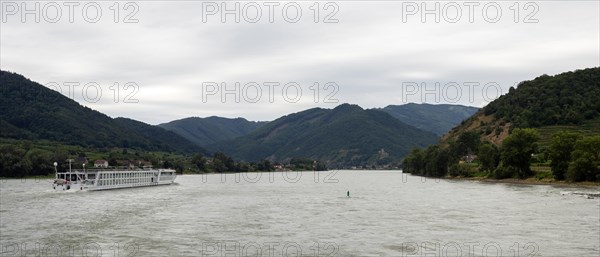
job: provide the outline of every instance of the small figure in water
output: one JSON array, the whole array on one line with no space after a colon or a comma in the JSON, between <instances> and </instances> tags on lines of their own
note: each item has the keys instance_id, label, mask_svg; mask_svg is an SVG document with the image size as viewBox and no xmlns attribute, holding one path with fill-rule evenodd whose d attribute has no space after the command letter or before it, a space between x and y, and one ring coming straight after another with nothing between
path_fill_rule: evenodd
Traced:
<instances>
[{"instance_id":1,"label":"small figure in water","mask_svg":"<svg viewBox=\"0 0 600 257\"><path fill-rule=\"evenodd\" d=\"M350 197L350 193L351 192L347 191L347 197Z\"/></svg>"}]
</instances>

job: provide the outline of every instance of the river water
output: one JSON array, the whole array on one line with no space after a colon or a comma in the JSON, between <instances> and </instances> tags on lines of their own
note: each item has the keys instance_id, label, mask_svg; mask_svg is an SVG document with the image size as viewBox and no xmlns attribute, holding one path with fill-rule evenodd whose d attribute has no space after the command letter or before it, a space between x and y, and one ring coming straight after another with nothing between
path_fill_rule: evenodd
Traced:
<instances>
[{"instance_id":1,"label":"river water","mask_svg":"<svg viewBox=\"0 0 600 257\"><path fill-rule=\"evenodd\" d=\"M332 171L318 173L310 172L193 175L178 176L175 185L92 192L53 192L48 179L0 180L0 239L2 256L595 256L600 256L600 198L590 199L577 193L598 192L599 188L576 188L549 186L501 184L470 181L425 179L392 171Z\"/></svg>"}]
</instances>

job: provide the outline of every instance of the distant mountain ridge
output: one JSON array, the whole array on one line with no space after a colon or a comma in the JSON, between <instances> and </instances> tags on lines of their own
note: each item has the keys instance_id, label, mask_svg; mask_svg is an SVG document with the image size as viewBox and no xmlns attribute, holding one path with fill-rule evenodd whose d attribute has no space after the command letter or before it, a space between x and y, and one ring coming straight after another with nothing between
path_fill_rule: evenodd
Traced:
<instances>
[{"instance_id":1,"label":"distant mountain ridge","mask_svg":"<svg viewBox=\"0 0 600 257\"><path fill-rule=\"evenodd\" d=\"M207 118L191 117L160 124L158 126L174 132L190 141L202 146L206 146L246 135L266 124L268 122L261 122L249 121L243 118L236 118L234 119L212 116ZM445 104L434 105L430 104L419 104L410 103L403 105L390 105L384 108L374 109L388 113L402 122L426 131L432 132L440 136L447 132L453 127L472 115L479 109L475 107Z\"/></svg>"},{"instance_id":2,"label":"distant mountain ridge","mask_svg":"<svg viewBox=\"0 0 600 257\"><path fill-rule=\"evenodd\" d=\"M267 123L268 122L261 122L249 121L243 118L238 118L232 119L213 116L205 118L193 117L172 121L167 123L159 124L158 126L176 133L192 142L202 146L210 145L214 143L231 139L246 135Z\"/></svg>"},{"instance_id":3,"label":"distant mountain ridge","mask_svg":"<svg viewBox=\"0 0 600 257\"><path fill-rule=\"evenodd\" d=\"M389 105L378 110L386 112L403 122L423 130L432 132L440 136L446 133L451 129L459 124L464 120L470 117L477 112L479 108L468 106L444 104L423 104L410 103L402 105Z\"/></svg>"},{"instance_id":4,"label":"distant mountain ridge","mask_svg":"<svg viewBox=\"0 0 600 257\"><path fill-rule=\"evenodd\" d=\"M171 131L169 131L160 127L147 124L140 121L135 120L127 118L119 117L114 119L117 123L124 127L134 131L143 136L148 138L152 138L163 144L157 146L161 149L179 149L185 152L201 152L208 155L208 151L204 149Z\"/></svg>"},{"instance_id":5,"label":"distant mountain ridge","mask_svg":"<svg viewBox=\"0 0 600 257\"><path fill-rule=\"evenodd\" d=\"M0 133L0 137L17 139L40 140L48 140L73 145L87 146L100 148L109 147L127 147L155 151L200 152L207 152L203 149L172 132L140 122L127 119L113 119L106 115L81 105L75 101L53 90L49 89L18 74L0 70Z\"/></svg>"},{"instance_id":6,"label":"distant mountain ridge","mask_svg":"<svg viewBox=\"0 0 600 257\"><path fill-rule=\"evenodd\" d=\"M356 105L343 104L333 109L315 108L287 115L270 122L255 122L240 118L233 119L217 117L200 118L194 117L173 121L155 126L127 118L112 118L82 105L67 97L15 73L0 71L0 108L0 137L31 140L46 140L67 144L98 148L122 147L153 151L212 154L206 148L214 151L222 151L242 160L258 160L266 158L279 161L294 158L308 158L325 161L330 165L342 167L373 165L390 165L400 159L413 147L423 147L436 142L438 138L435 134L409 125L381 110L366 110ZM383 109L398 114L407 107L389 106ZM461 107L445 106L441 109L461 113ZM427 105L414 105L420 109L432 107ZM409 121L419 120L408 114L401 117L413 117Z\"/></svg>"},{"instance_id":7,"label":"distant mountain ridge","mask_svg":"<svg viewBox=\"0 0 600 257\"><path fill-rule=\"evenodd\" d=\"M412 148L418 146L422 147L436 142L438 138L435 134L421 130L403 123L384 112L376 110L365 110L356 105L343 104L333 109L327 109L315 108L287 115L268 123L249 134L235 139L218 143L207 147L212 150L222 151L238 159L252 161L266 158L271 160L280 161L293 158L308 158L327 161L330 166L345 167L371 165L382 165L391 163L403 156Z\"/></svg>"}]
</instances>

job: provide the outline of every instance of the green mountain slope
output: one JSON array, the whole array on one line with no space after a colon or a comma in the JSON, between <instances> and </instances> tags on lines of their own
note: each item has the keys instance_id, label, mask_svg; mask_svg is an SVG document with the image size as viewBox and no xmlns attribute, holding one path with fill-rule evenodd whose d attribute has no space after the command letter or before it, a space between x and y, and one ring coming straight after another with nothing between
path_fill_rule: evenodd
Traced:
<instances>
[{"instance_id":1,"label":"green mountain slope","mask_svg":"<svg viewBox=\"0 0 600 257\"><path fill-rule=\"evenodd\" d=\"M461 134L468 131L475 131L481 134L483 139L499 145L510 133L513 128L536 128L544 130L545 127L562 126L586 126L593 120L600 117L600 68L596 67L558 74L553 76L543 75L532 80L521 82L517 88L511 88L508 93L495 100L460 125L454 128L443 137L443 141L455 139Z\"/></svg>"},{"instance_id":2,"label":"green mountain slope","mask_svg":"<svg viewBox=\"0 0 600 257\"><path fill-rule=\"evenodd\" d=\"M373 110L365 110L355 105L344 104L332 109L326 109L316 108L288 115L280 118L267 124L246 136L213 145L209 148L223 151L237 158L245 160L257 160L265 158L273 160L284 160L292 158L308 158L326 161L332 167L344 167L368 165L382 165L392 163L406 154L412 148L418 146L422 147L436 142L438 138L432 133L424 131L403 123L384 112Z\"/></svg>"},{"instance_id":3,"label":"green mountain slope","mask_svg":"<svg viewBox=\"0 0 600 257\"><path fill-rule=\"evenodd\" d=\"M536 127L552 125L579 125L584 121L600 116L600 68L591 68L572 72L567 72L554 76L543 75L531 81L521 82L516 89L511 88L508 94L502 96L488 105L483 110L486 115L494 114L497 119L502 118L512 123L517 127Z\"/></svg>"},{"instance_id":4,"label":"green mountain slope","mask_svg":"<svg viewBox=\"0 0 600 257\"><path fill-rule=\"evenodd\" d=\"M204 151L201 147L193 145L176 134L170 133L163 129L139 122L127 121L116 121L104 114L81 105L57 92L32 81L18 74L0 70L0 133L0 137L16 139L47 140L66 144L100 148L107 147L126 147L150 150L189 152L196 151Z\"/></svg>"},{"instance_id":5,"label":"green mountain slope","mask_svg":"<svg viewBox=\"0 0 600 257\"><path fill-rule=\"evenodd\" d=\"M600 181L600 100L600 68L596 67L558 74L553 76L543 75L532 80L521 82L518 86L489 104L444 136L439 144L431 146L424 150L415 149L403 160L403 169L410 173L428 176L457 176L461 177L478 176L485 176L497 179L514 178L526 179L533 177L538 180L550 181L567 180L572 182L585 181Z\"/></svg>"},{"instance_id":6,"label":"green mountain slope","mask_svg":"<svg viewBox=\"0 0 600 257\"><path fill-rule=\"evenodd\" d=\"M156 141L155 145L161 149L177 149L184 152L202 152L205 154L209 153L202 148L201 148L196 144L182 137L171 131L162 128L157 126L153 126L139 121L127 118L118 117L114 119L117 123L126 128L136 132L146 138L151 138Z\"/></svg>"},{"instance_id":7,"label":"green mountain slope","mask_svg":"<svg viewBox=\"0 0 600 257\"><path fill-rule=\"evenodd\" d=\"M583 136L591 136L600 135L600 117L590 120L586 120L579 125L558 125L544 126L537 128L540 136L539 146L543 149L548 148L551 143L552 136L561 131L566 131L573 132L579 134Z\"/></svg>"},{"instance_id":8,"label":"green mountain slope","mask_svg":"<svg viewBox=\"0 0 600 257\"><path fill-rule=\"evenodd\" d=\"M251 121L241 118L231 119L212 116L207 118L192 117L160 124L158 126L174 132L190 141L203 146L226 140L227 140L246 135L265 124L267 122L257 122Z\"/></svg>"},{"instance_id":9,"label":"green mountain slope","mask_svg":"<svg viewBox=\"0 0 600 257\"><path fill-rule=\"evenodd\" d=\"M386 112L403 122L407 124L418 128L424 130L432 132L440 136L446 133L452 128L471 116L479 110L478 108L474 107L458 105L442 104L437 105L408 103L403 105L390 105L377 110L380 110Z\"/></svg>"}]
</instances>

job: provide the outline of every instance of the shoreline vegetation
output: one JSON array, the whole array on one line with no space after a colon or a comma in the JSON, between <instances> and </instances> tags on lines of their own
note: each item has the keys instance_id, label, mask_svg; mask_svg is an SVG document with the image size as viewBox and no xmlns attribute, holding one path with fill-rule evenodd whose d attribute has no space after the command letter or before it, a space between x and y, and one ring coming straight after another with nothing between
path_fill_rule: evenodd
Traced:
<instances>
[{"instance_id":1,"label":"shoreline vegetation","mask_svg":"<svg viewBox=\"0 0 600 257\"><path fill-rule=\"evenodd\" d=\"M428 179L440 179L452 181L454 180L459 181L473 181L492 184L504 184L527 185L547 185L561 187L574 187L596 189L600 190L600 182L588 181L571 182L564 180L558 180L551 178L540 178L531 177L523 179L515 178L511 178L497 179L484 176L460 177L453 177L449 176L443 177L429 177L410 174L419 177L424 177ZM304 170L276 170L272 171L252 171L230 172L221 173L217 172L204 172L206 173L188 172L180 173L177 175L191 175L195 176L204 175L230 174L249 173L258 173L271 172L275 173L290 172L322 172L324 171ZM0 180L11 180L34 179L54 179L54 174L50 174L46 176L5 177L0 177ZM362 171L366 172L373 171L378 171L376 170L349 170L352 171ZM401 172L401 170L391 170L394 171Z\"/></svg>"},{"instance_id":2,"label":"shoreline vegetation","mask_svg":"<svg viewBox=\"0 0 600 257\"><path fill-rule=\"evenodd\" d=\"M566 187L580 187L600 189L600 182L586 181L572 182L561 180L555 180L550 178L540 179L532 178L534 177L523 179L513 178L497 179L485 177L445 177L440 179L452 180L475 181L486 183L494 184L498 183L507 184L534 185L548 185Z\"/></svg>"},{"instance_id":3,"label":"shoreline vegetation","mask_svg":"<svg viewBox=\"0 0 600 257\"><path fill-rule=\"evenodd\" d=\"M456 140L450 141L444 145L440 144L430 146L423 150L416 148L404 160L403 167L406 172L420 176L439 178L476 180L486 182L516 183L521 184L584 185L599 186L600 180L600 136L592 136L584 137L572 132L560 131L554 134L549 145L540 150L537 143L539 138L537 130L531 128L521 129L516 128L503 142L502 146L497 146L487 141L481 140L479 133L471 131L461 133Z\"/></svg>"},{"instance_id":4,"label":"shoreline vegetation","mask_svg":"<svg viewBox=\"0 0 600 257\"><path fill-rule=\"evenodd\" d=\"M594 185L600 184L600 136L582 136L578 133L566 131L560 131L552 135L550 144L540 150L538 144L539 134L536 129L528 128L522 129L516 128L510 135L503 140L502 145L497 146L488 141L482 140L478 132L472 131L463 132L457 139L441 144L433 145L423 150L416 148L404 159L403 168L408 173L427 177L450 178L461 178L500 182L507 181L524 184L571 184L576 183Z\"/></svg>"},{"instance_id":5,"label":"shoreline vegetation","mask_svg":"<svg viewBox=\"0 0 600 257\"><path fill-rule=\"evenodd\" d=\"M57 162L59 171L69 170L67 159L72 159L72 169L81 169L83 164L87 164L86 168L92 168L95 161L104 161L108 163L109 168L122 167L134 168L139 167L150 167L176 170L178 174L194 173L199 174L210 172L219 173L226 173L256 171L269 171L285 169L292 170L327 170L326 164L318 161L306 158L294 158L281 162L272 162L264 159L256 162L237 161L223 153L218 152L208 156L201 152L193 154L170 152L148 151L143 149L129 148L97 148L67 145L50 141L18 140L0 138L0 178L53 178L55 171L52 163Z\"/></svg>"},{"instance_id":6,"label":"shoreline vegetation","mask_svg":"<svg viewBox=\"0 0 600 257\"><path fill-rule=\"evenodd\" d=\"M600 68L596 67L552 76L542 75L530 81L523 81L515 88L510 88L508 93L491 102L470 118L464 121L445 135L439 143L422 149L415 148L403 161L403 169L409 173L431 177L482 177L500 180L506 179L520 182L527 181L534 183L555 183L553 181L581 182L600 183L600 103L595 96L600 95Z\"/></svg>"}]
</instances>

